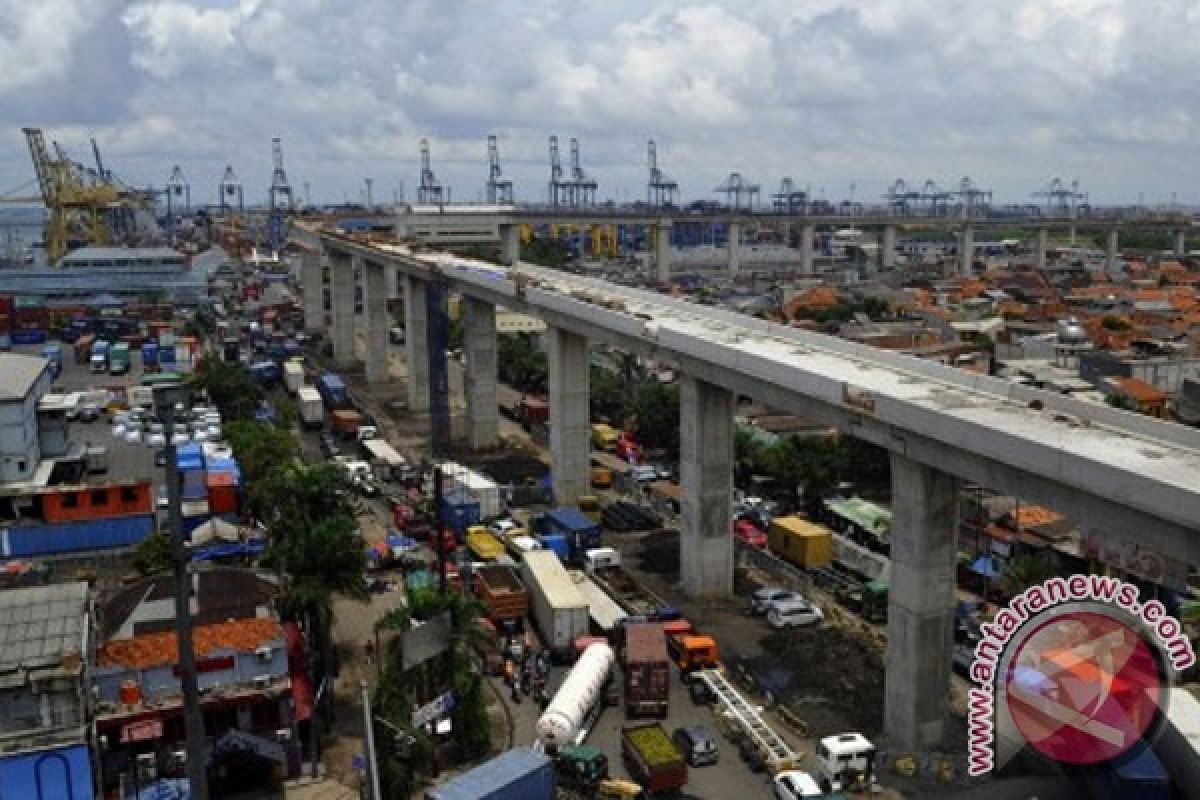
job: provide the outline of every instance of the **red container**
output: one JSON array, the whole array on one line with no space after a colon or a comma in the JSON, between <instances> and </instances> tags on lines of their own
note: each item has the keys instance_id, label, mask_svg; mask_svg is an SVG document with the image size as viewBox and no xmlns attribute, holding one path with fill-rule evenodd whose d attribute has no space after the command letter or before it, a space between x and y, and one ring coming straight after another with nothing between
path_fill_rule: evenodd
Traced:
<instances>
[{"instance_id":1,"label":"red container","mask_svg":"<svg viewBox=\"0 0 1200 800\"><path fill-rule=\"evenodd\" d=\"M208 473L206 482L207 486L210 511L215 514L237 513L239 509L238 489L233 473Z\"/></svg>"},{"instance_id":2,"label":"red container","mask_svg":"<svg viewBox=\"0 0 1200 800\"><path fill-rule=\"evenodd\" d=\"M0 313L0 333L10 333L12 330L12 319L10 313Z\"/></svg>"},{"instance_id":3,"label":"red container","mask_svg":"<svg viewBox=\"0 0 1200 800\"><path fill-rule=\"evenodd\" d=\"M0 314L8 315L12 313L14 305L13 298L11 295L0 295Z\"/></svg>"}]
</instances>

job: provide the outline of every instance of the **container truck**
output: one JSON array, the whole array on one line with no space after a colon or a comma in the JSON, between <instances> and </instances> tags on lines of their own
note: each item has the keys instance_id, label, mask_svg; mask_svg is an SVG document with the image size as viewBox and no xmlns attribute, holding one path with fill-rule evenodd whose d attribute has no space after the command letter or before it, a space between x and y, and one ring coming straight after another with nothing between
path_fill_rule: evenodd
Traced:
<instances>
[{"instance_id":1,"label":"container truck","mask_svg":"<svg viewBox=\"0 0 1200 800\"><path fill-rule=\"evenodd\" d=\"M786 516L773 519L768 527L767 542L769 549L778 556L802 569L810 569L829 566L833 559L833 545L832 532L825 526L794 516Z\"/></svg>"},{"instance_id":2,"label":"container truck","mask_svg":"<svg viewBox=\"0 0 1200 800\"><path fill-rule=\"evenodd\" d=\"M666 718L669 706L669 687L670 665L662 623L641 622L627 624L624 629L623 666L625 707L627 717L650 715Z\"/></svg>"},{"instance_id":3,"label":"container truck","mask_svg":"<svg viewBox=\"0 0 1200 800\"><path fill-rule=\"evenodd\" d=\"M659 722L621 728L621 746L623 761L631 778L641 785L646 792L652 794L666 794L676 792L687 784L687 769L684 757Z\"/></svg>"},{"instance_id":4,"label":"container truck","mask_svg":"<svg viewBox=\"0 0 1200 800\"><path fill-rule=\"evenodd\" d=\"M549 511L542 517L541 528L543 533L548 535L561 534L567 538L568 562L575 564L582 563L586 550L599 547L601 542L601 528L599 524L588 517L578 509L570 506L564 506Z\"/></svg>"},{"instance_id":5,"label":"container truck","mask_svg":"<svg viewBox=\"0 0 1200 800\"><path fill-rule=\"evenodd\" d=\"M573 570L568 572L588 604L590 620L593 631L611 642L615 642L618 630L628 616L624 610L583 572Z\"/></svg>"},{"instance_id":6,"label":"container truck","mask_svg":"<svg viewBox=\"0 0 1200 800\"><path fill-rule=\"evenodd\" d=\"M481 518L488 519L501 515L505 509L498 485L488 477L457 463L445 462L439 465L443 475L450 485L461 489L469 493L479 501Z\"/></svg>"},{"instance_id":7,"label":"container truck","mask_svg":"<svg viewBox=\"0 0 1200 800\"><path fill-rule=\"evenodd\" d=\"M330 412L331 425L335 433L344 438L355 438L364 419L362 414L356 411L347 409L337 409Z\"/></svg>"},{"instance_id":8,"label":"container truck","mask_svg":"<svg viewBox=\"0 0 1200 800\"><path fill-rule=\"evenodd\" d=\"M105 339L98 339L93 342L90 359L90 371L93 373L102 373L108 370L109 342Z\"/></svg>"},{"instance_id":9,"label":"container truck","mask_svg":"<svg viewBox=\"0 0 1200 800\"><path fill-rule=\"evenodd\" d=\"M405 472L408 466L408 461L385 440L379 437L363 439L360 434L361 446L365 455L379 474L390 480L399 480ZM372 426L361 426L359 433L363 434L363 429Z\"/></svg>"},{"instance_id":10,"label":"container truck","mask_svg":"<svg viewBox=\"0 0 1200 800\"><path fill-rule=\"evenodd\" d=\"M444 525L455 532L459 537L464 537L468 528L479 523L481 519L479 502L470 494L460 489L455 489L448 492L443 496L441 512L441 518Z\"/></svg>"},{"instance_id":11,"label":"container truck","mask_svg":"<svg viewBox=\"0 0 1200 800\"><path fill-rule=\"evenodd\" d=\"M111 346L109 354L109 372L113 375L121 375L129 372L130 362L130 348L128 343L124 342L119 342Z\"/></svg>"},{"instance_id":12,"label":"container truck","mask_svg":"<svg viewBox=\"0 0 1200 800\"><path fill-rule=\"evenodd\" d=\"M666 601L637 581L620 563L620 556L615 549L595 547L587 550L584 556L585 569L599 587L603 590L630 615L652 617L670 607Z\"/></svg>"},{"instance_id":13,"label":"container truck","mask_svg":"<svg viewBox=\"0 0 1200 800\"><path fill-rule=\"evenodd\" d=\"M589 632L589 616L587 603L567 572L554 554L546 550L529 550L521 555L521 576L530 596L530 604L534 621L540 631L543 641L556 659L567 662L573 655L572 647L575 639Z\"/></svg>"},{"instance_id":14,"label":"container truck","mask_svg":"<svg viewBox=\"0 0 1200 800\"><path fill-rule=\"evenodd\" d=\"M329 372L321 374L316 383L317 388L328 411L348 408L350 404L350 398L346 387L340 376Z\"/></svg>"},{"instance_id":15,"label":"container truck","mask_svg":"<svg viewBox=\"0 0 1200 800\"><path fill-rule=\"evenodd\" d=\"M536 731L538 740L548 752L554 752L561 747L581 744L603 707L607 684L611 680L615 657L612 648L605 643L593 643L582 654L537 722Z\"/></svg>"},{"instance_id":16,"label":"container truck","mask_svg":"<svg viewBox=\"0 0 1200 800\"><path fill-rule=\"evenodd\" d=\"M300 413L304 426L311 429L321 428L324 421L324 408L319 394L316 389L309 387L301 387L297 394Z\"/></svg>"},{"instance_id":17,"label":"container truck","mask_svg":"<svg viewBox=\"0 0 1200 800\"><path fill-rule=\"evenodd\" d=\"M487 612L487 617L495 623L500 624L512 621L518 621L527 614L529 602L526 590L513 568L505 565L493 564L475 569L475 587L476 593Z\"/></svg>"},{"instance_id":18,"label":"container truck","mask_svg":"<svg viewBox=\"0 0 1200 800\"><path fill-rule=\"evenodd\" d=\"M297 361L286 361L283 368L285 387L290 394L296 395L305 382L305 373L303 364Z\"/></svg>"},{"instance_id":19,"label":"container truck","mask_svg":"<svg viewBox=\"0 0 1200 800\"><path fill-rule=\"evenodd\" d=\"M517 748L507 751L443 784L427 789L424 795L425 800L554 800L556 781L554 762L547 756L530 748Z\"/></svg>"}]
</instances>

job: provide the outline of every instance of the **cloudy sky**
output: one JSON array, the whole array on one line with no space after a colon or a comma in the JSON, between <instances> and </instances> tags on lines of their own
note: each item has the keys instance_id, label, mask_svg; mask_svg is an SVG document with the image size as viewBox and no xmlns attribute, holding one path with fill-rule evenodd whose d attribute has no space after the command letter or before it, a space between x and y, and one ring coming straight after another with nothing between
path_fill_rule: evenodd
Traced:
<instances>
[{"instance_id":1,"label":"cloudy sky","mask_svg":"<svg viewBox=\"0 0 1200 800\"><path fill-rule=\"evenodd\" d=\"M364 177L374 178L375 198L388 200L402 185L410 197L418 179L418 140L430 139L436 173L457 200L479 200L486 175L486 134L498 134L504 165L521 201L545 198L548 134L580 138L585 168L600 182L600 198L644 199L646 138L658 141L660 164L690 198L715 198L710 190L734 169L773 192L784 174L832 199L876 200L892 181L957 183L964 174L994 191L997 202L1030 203L1030 194L1053 177L1078 178L1094 202L1200 202L1200 162L1196 148L1200 102L1200 3L1195 0L719 0L205 0L0 0L0 163L0 195L33 178L20 126L39 125L79 160L90 160L87 137L97 136L108 165L133 184L164 183L174 163L182 167L199 202L211 202L223 167L231 163L246 187L247 202L262 202L270 179L270 138L283 137L287 173L300 196L307 180L314 202L360 200Z\"/></svg>"}]
</instances>

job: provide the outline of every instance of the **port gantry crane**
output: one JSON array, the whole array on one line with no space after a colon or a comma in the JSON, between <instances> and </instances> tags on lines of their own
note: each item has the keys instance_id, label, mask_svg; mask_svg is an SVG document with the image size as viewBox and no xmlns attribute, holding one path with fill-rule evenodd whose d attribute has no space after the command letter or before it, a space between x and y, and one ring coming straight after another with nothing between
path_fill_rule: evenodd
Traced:
<instances>
[{"instance_id":1,"label":"port gantry crane","mask_svg":"<svg viewBox=\"0 0 1200 800\"><path fill-rule=\"evenodd\" d=\"M549 140L550 176L548 187L548 200L552 206L565 205L569 193L567 189L568 183L563 180L563 169L561 164L558 139L557 135L550 135Z\"/></svg>"},{"instance_id":2,"label":"port gantry crane","mask_svg":"<svg viewBox=\"0 0 1200 800\"><path fill-rule=\"evenodd\" d=\"M177 212L187 213L190 209L190 187L179 165L175 165L167 182L165 192L167 205L166 210L167 226L170 241L174 241L175 235L175 217Z\"/></svg>"},{"instance_id":3,"label":"port gantry crane","mask_svg":"<svg viewBox=\"0 0 1200 800\"><path fill-rule=\"evenodd\" d=\"M647 141L647 156L649 175L647 189L647 203L654 207L675 206L679 188L678 183L662 172L657 163L657 150L655 140L651 139Z\"/></svg>"},{"instance_id":4,"label":"port gantry crane","mask_svg":"<svg viewBox=\"0 0 1200 800\"><path fill-rule=\"evenodd\" d=\"M773 196L773 209L778 212L793 214L803 213L807 210L808 202L808 192L801 190L797 190L792 177L786 176L781 179L778 191Z\"/></svg>"},{"instance_id":5,"label":"port gantry crane","mask_svg":"<svg viewBox=\"0 0 1200 800\"><path fill-rule=\"evenodd\" d=\"M231 165L227 165L218 186L219 210L221 215L227 217L235 214L234 202L236 201L236 214L240 216L244 210L244 201L243 188Z\"/></svg>"},{"instance_id":6,"label":"port gantry crane","mask_svg":"<svg viewBox=\"0 0 1200 800\"><path fill-rule=\"evenodd\" d=\"M1051 216L1060 216L1075 219L1081 210L1086 210L1088 206L1088 195L1079 191L1079 183L1078 179L1073 180L1069 187L1059 177L1055 177L1042 189L1033 193L1033 197L1045 199L1047 214Z\"/></svg>"},{"instance_id":7,"label":"port gantry crane","mask_svg":"<svg viewBox=\"0 0 1200 800\"><path fill-rule=\"evenodd\" d=\"M497 139L496 135L489 135L487 139L489 170L486 188L487 204L492 205L510 205L514 202L513 183L510 179L504 178L500 163Z\"/></svg>"},{"instance_id":8,"label":"port gantry crane","mask_svg":"<svg viewBox=\"0 0 1200 800\"><path fill-rule=\"evenodd\" d=\"M757 202L760 190L760 186L744 179L740 172L735 171L730 173L724 182L712 191L726 196L726 205L733 210L752 210Z\"/></svg>"},{"instance_id":9,"label":"port gantry crane","mask_svg":"<svg viewBox=\"0 0 1200 800\"><path fill-rule=\"evenodd\" d=\"M294 197L292 187L288 181L284 167L281 141L280 137L273 137L272 142L273 171L271 184L269 188L269 211L268 226L269 246L274 253L281 249L284 239L284 213L294 210Z\"/></svg>"},{"instance_id":10,"label":"port gantry crane","mask_svg":"<svg viewBox=\"0 0 1200 800\"><path fill-rule=\"evenodd\" d=\"M598 186L597 182L586 173L581 166L579 143L577 138L573 137L570 140L571 180L569 184L570 200L570 206L583 206L594 205Z\"/></svg>"},{"instance_id":11,"label":"port gantry crane","mask_svg":"<svg viewBox=\"0 0 1200 800\"><path fill-rule=\"evenodd\" d=\"M992 199L992 192L975 186L970 177L965 176L960 180L958 190L954 193L959 199L961 217L965 219L982 216L986 216L991 205Z\"/></svg>"},{"instance_id":12,"label":"port gantry crane","mask_svg":"<svg viewBox=\"0 0 1200 800\"><path fill-rule=\"evenodd\" d=\"M420 161L420 179L418 189L418 203L440 205L444 202L444 189L437 179L431 167L430 148L427 139L423 138L419 141Z\"/></svg>"}]
</instances>

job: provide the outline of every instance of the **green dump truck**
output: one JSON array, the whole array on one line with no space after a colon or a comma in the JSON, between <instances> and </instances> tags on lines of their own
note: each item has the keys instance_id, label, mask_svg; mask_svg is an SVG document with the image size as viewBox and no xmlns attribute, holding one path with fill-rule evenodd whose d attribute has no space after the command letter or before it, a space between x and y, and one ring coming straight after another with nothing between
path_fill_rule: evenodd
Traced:
<instances>
[{"instance_id":1,"label":"green dump truck","mask_svg":"<svg viewBox=\"0 0 1200 800\"><path fill-rule=\"evenodd\" d=\"M668 794L680 790L687 782L687 766L683 756L660 723L648 723L623 728L621 734L621 746L624 765L632 778L649 794Z\"/></svg>"}]
</instances>

